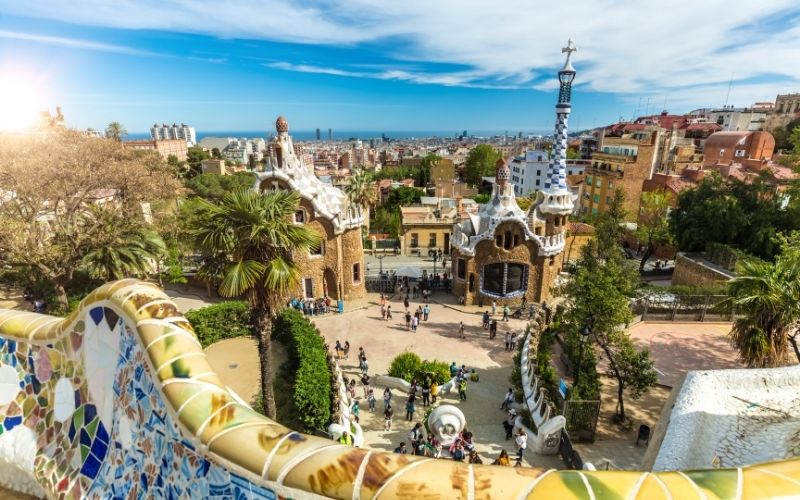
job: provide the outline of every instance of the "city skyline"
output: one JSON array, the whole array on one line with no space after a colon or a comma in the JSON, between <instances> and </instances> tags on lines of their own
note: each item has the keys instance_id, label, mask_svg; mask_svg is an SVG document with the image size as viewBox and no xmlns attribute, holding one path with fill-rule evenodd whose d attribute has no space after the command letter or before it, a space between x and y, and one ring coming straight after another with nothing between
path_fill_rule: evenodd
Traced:
<instances>
[{"instance_id":1,"label":"city skyline","mask_svg":"<svg viewBox=\"0 0 800 500\"><path fill-rule=\"evenodd\" d=\"M571 130L585 129L664 110L681 113L703 106L748 106L800 88L800 66L786 62L797 59L800 42L800 9L787 0L764 5L709 2L694 6L690 13L657 2L610 16L613 6L596 0L579 6L543 6L534 10L515 2L485 7L478 4L432 5L414 2L373 8L362 1L329 4L272 2L254 5L236 2L210 3L131 2L108 7L97 1L65 6L49 1L26 5L0 0L0 78L36 87L40 105L52 109L61 104L70 126L101 128L111 121L121 121L130 132L146 132L153 123L185 122L200 131L267 130L278 113L287 116L295 130L438 131L443 134L463 130L536 133L551 130L551 115L564 32L571 34L579 49L573 60L580 73L575 85ZM714 19L713 23L696 23L696 19Z\"/></svg>"}]
</instances>

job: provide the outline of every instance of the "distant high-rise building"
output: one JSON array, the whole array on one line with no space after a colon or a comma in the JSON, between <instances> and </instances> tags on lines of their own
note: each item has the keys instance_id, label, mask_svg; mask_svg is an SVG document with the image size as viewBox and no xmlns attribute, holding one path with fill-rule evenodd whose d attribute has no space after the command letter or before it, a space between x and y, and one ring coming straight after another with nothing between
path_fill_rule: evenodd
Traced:
<instances>
[{"instance_id":1,"label":"distant high-rise building","mask_svg":"<svg viewBox=\"0 0 800 500\"><path fill-rule=\"evenodd\" d=\"M316 128L316 140L319 141L320 141L321 136L319 128Z\"/></svg>"},{"instance_id":2,"label":"distant high-rise building","mask_svg":"<svg viewBox=\"0 0 800 500\"><path fill-rule=\"evenodd\" d=\"M518 136L519 139L522 139L522 131L519 131Z\"/></svg>"},{"instance_id":3,"label":"distant high-rise building","mask_svg":"<svg viewBox=\"0 0 800 500\"><path fill-rule=\"evenodd\" d=\"M155 124L150 128L151 135L151 139L155 141L168 140L174 140L183 139L186 143L188 148L196 144L196 134L194 128L182 123L180 125L173 123L171 126L166 124L159 125Z\"/></svg>"},{"instance_id":4,"label":"distant high-rise building","mask_svg":"<svg viewBox=\"0 0 800 500\"><path fill-rule=\"evenodd\" d=\"M332 133L332 129L330 127L328 130L328 140L331 141L332 141L332 137L333 137Z\"/></svg>"},{"instance_id":5,"label":"distant high-rise building","mask_svg":"<svg viewBox=\"0 0 800 500\"><path fill-rule=\"evenodd\" d=\"M468 130L464 130L462 135L463 137L467 137L468 136L467 131Z\"/></svg>"}]
</instances>

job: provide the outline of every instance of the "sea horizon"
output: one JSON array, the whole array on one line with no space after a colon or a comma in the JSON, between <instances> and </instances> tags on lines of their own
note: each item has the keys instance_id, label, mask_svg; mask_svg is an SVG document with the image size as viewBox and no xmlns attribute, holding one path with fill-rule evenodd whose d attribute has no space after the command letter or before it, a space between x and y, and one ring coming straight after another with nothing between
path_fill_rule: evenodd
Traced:
<instances>
[{"instance_id":1,"label":"sea horizon","mask_svg":"<svg viewBox=\"0 0 800 500\"><path fill-rule=\"evenodd\" d=\"M381 139L383 134L388 139L454 138L463 131L453 132L429 130L370 131L344 130L338 132L334 130L333 135L333 141ZM275 132L258 131L196 131L197 142L207 137L224 138L268 138L270 133L274 136ZM296 140L309 141L316 140L316 130L293 130L289 132ZM505 130L467 130L468 136L481 137L496 137L505 135ZM150 131L142 132L129 132L124 139L133 140L150 139ZM552 132L536 131L522 131L523 137L531 135L538 136L552 135ZM328 141L327 130L320 130L320 141ZM508 134L509 138L517 137L519 130L512 133L509 129Z\"/></svg>"}]
</instances>

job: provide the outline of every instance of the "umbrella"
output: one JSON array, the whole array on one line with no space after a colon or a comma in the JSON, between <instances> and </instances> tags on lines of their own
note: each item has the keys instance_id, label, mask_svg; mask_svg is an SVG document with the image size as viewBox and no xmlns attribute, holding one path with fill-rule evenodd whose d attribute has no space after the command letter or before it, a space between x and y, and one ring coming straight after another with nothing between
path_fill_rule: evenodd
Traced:
<instances>
[{"instance_id":1,"label":"umbrella","mask_svg":"<svg viewBox=\"0 0 800 500\"><path fill-rule=\"evenodd\" d=\"M412 278L422 278L422 269L418 267L408 266L404 266L396 269L396 276L404 276Z\"/></svg>"}]
</instances>

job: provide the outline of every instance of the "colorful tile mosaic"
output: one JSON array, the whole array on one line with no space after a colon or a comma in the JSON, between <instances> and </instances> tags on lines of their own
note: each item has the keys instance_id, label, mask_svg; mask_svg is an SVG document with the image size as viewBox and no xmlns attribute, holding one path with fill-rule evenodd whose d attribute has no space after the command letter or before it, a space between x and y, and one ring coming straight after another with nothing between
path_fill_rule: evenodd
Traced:
<instances>
[{"instance_id":1,"label":"colorful tile mosaic","mask_svg":"<svg viewBox=\"0 0 800 500\"><path fill-rule=\"evenodd\" d=\"M0 480L5 486L33 494L61 498L307 498L317 496L337 498L395 498L412 492L419 498L520 498L536 496L566 498L746 498L797 497L800 492L800 459L742 468L670 473L555 471L464 464L354 448L294 432L260 415L232 396L209 366L189 325L166 295L155 286L130 279L105 285L89 295L74 314L65 319L18 311L0 311L0 460L17 465L19 475L0 470Z\"/></svg>"}]
</instances>

